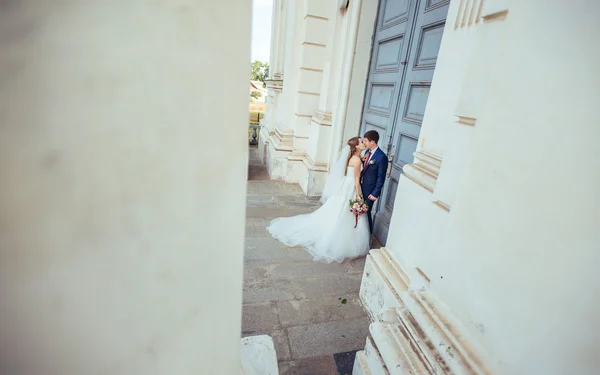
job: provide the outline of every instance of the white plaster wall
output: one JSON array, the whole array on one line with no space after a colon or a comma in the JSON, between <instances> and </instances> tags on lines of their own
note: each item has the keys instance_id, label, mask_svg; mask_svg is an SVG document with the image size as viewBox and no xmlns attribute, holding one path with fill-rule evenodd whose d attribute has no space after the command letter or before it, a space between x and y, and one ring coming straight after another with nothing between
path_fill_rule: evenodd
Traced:
<instances>
[{"instance_id":1,"label":"white plaster wall","mask_svg":"<svg viewBox=\"0 0 600 375\"><path fill-rule=\"evenodd\" d=\"M313 143L313 148L308 150L313 160L331 164L334 160L341 147L334 145L333 137L336 130L339 134L344 126L342 121L337 121L334 126L334 122L339 116L337 109L340 86L344 78L342 70L343 70L344 52L347 47L347 44L351 41L346 32L349 20L349 10L336 10L333 26L327 48L329 53L325 66L320 98L319 107L323 112L330 112L332 117L330 126L326 129L313 123L313 132L319 135L318 140ZM311 133L311 139L315 139L313 135Z\"/></svg>"},{"instance_id":2,"label":"white plaster wall","mask_svg":"<svg viewBox=\"0 0 600 375\"><path fill-rule=\"evenodd\" d=\"M238 0L226 4L188 1L144 2L127 0L45 1L20 0L0 2L0 262L0 361L3 373L39 375L124 374L239 374L240 328L247 158L247 91L251 2ZM221 143L225 133L227 137L226 151Z\"/></svg>"},{"instance_id":3,"label":"white plaster wall","mask_svg":"<svg viewBox=\"0 0 600 375\"><path fill-rule=\"evenodd\" d=\"M345 56L342 66L343 77L339 89L339 100L335 107L333 120L335 131L338 135L333 137L332 146L334 150L339 150L349 138L359 135L365 88L369 67L372 46L371 41L374 29L379 0L362 0L350 2L349 9L350 19L346 31L347 38L356 40L346 46L351 48L345 50ZM337 151L332 153L333 159ZM356 17L351 13L357 13Z\"/></svg>"},{"instance_id":4,"label":"white plaster wall","mask_svg":"<svg viewBox=\"0 0 600 375\"><path fill-rule=\"evenodd\" d=\"M448 103L456 103L463 83L450 73L464 71L464 39L446 32L424 123L421 142L445 156L434 195L402 177L397 196L387 246L405 267L419 266L431 280L430 286L464 324L475 340L485 348L494 367L504 374L595 374L600 364L598 348L600 282L595 273L600 260L598 227L600 207L598 192L600 181L600 117L597 112L600 57L597 41L598 25L594 18L600 8L588 2L552 3L539 1L511 2L507 19L485 25L484 44L473 53L484 61L489 79L475 127L469 128L454 123L453 108L439 99L443 96ZM451 212L447 213L431 203L440 193L451 198ZM450 14L456 14L457 2L453 2Z\"/></svg>"},{"instance_id":5,"label":"white plaster wall","mask_svg":"<svg viewBox=\"0 0 600 375\"><path fill-rule=\"evenodd\" d=\"M285 27L285 43L284 68L285 72L282 93L280 97L280 121L277 123L280 128L285 130L289 129L294 130L295 126L296 117L295 113L298 82L300 78L299 76L300 58L300 49L297 47L301 45L302 33L303 7L301 0L290 4L287 10L287 17Z\"/></svg>"}]
</instances>

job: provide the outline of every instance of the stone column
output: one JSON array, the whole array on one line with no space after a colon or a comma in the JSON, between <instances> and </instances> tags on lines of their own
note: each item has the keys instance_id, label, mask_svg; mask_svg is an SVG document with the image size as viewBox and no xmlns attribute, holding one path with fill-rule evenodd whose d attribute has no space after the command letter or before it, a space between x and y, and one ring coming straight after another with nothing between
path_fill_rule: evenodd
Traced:
<instances>
[{"instance_id":1,"label":"stone column","mask_svg":"<svg viewBox=\"0 0 600 375\"><path fill-rule=\"evenodd\" d=\"M101 374L239 374L246 179L248 152L247 125L247 89L250 34L250 1L243 0L207 3L175 0L170 2L118 0L54 1L0 1L0 213L0 363L5 374L54 375ZM219 134L227 136L228 147L223 147Z\"/></svg>"},{"instance_id":2,"label":"stone column","mask_svg":"<svg viewBox=\"0 0 600 375\"><path fill-rule=\"evenodd\" d=\"M331 9L332 18L329 24L325 49L324 74L320 91L318 107L311 119L310 135L304 161L304 176L300 180L301 187L310 196L320 195L325 182L330 163L336 158L341 146L345 144L346 139L358 134L358 127L360 123L360 112L356 113L356 108L361 109L366 75L368 69L370 50L370 42L373 31L373 26L378 6L378 0L360 0L351 2L345 10Z\"/></svg>"},{"instance_id":3,"label":"stone column","mask_svg":"<svg viewBox=\"0 0 600 375\"><path fill-rule=\"evenodd\" d=\"M279 109L280 121L271 138L267 160L268 169L272 178L278 178L290 182L298 182L302 178L306 178L302 174L311 126L311 119L318 106L321 85L325 63L325 51L333 3L314 0L297 1L289 10L286 34L285 59L285 78Z\"/></svg>"},{"instance_id":4,"label":"stone column","mask_svg":"<svg viewBox=\"0 0 600 375\"><path fill-rule=\"evenodd\" d=\"M274 96L277 102L270 111L272 122L265 159L269 175L274 179L285 179L287 171L287 157L292 150L292 142L293 130L292 117L289 113L293 110L293 102L297 78L298 52L292 47L298 44L301 29L302 1L296 1L287 4L287 10L282 21L282 26L279 30L283 45L279 45L278 50L270 52L283 53L277 67L288 73L284 82L280 72L274 73L273 78L280 78L272 83Z\"/></svg>"},{"instance_id":5,"label":"stone column","mask_svg":"<svg viewBox=\"0 0 600 375\"><path fill-rule=\"evenodd\" d=\"M287 1L278 0L274 0L273 7L270 58L270 73L269 78L266 83L268 91L267 109L265 116L261 121L261 130L259 140L259 155L262 161L267 163L267 151L270 143L270 139L277 127L280 115L279 110L279 98L281 94L283 85L283 76L285 56L285 45L287 25L287 11L289 7Z\"/></svg>"},{"instance_id":6,"label":"stone column","mask_svg":"<svg viewBox=\"0 0 600 375\"><path fill-rule=\"evenodd\" d=\"M332 154L338 154L331 146L332 126L332 115L339 83L341 78L340 70L342 59L340 55L347 40L344 33L349 11L332 9L331 12L333 16L328 25L327 40L324 50L325 59L323 79L320 90L318 108L311 119L310 132L304 163L304 175L307 177L300 180L303 191L309 196L320 196L326 180L329 167L329 159Z\"/></svg>"}]
</instances>

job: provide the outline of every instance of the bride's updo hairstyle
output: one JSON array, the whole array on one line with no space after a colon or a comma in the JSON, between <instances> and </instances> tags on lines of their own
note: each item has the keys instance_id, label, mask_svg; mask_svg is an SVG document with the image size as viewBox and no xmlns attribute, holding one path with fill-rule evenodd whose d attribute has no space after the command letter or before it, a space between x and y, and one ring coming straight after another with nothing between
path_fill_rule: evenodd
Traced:
<instances>
[{"instance_id":1,"label":"bride's updo hairstyle","mask_svg":"<svg viewBox=\"0 0 600 375\"><path fill-rule=\"evenodd\" d=\"M351 158L357 150L357 147L360 141L360 137L354 137L350 139L349 139L347 143L348 146L350 146L350 150L347 158L346 165L347 166ZM347 174L347 167L344 172L345 177Z\"/></svg>"}]
</instances>

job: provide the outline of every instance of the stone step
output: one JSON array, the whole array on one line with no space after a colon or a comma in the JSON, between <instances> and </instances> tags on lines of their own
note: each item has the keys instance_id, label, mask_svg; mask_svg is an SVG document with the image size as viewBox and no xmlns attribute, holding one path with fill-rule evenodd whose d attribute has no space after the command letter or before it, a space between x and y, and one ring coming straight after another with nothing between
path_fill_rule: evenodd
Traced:
<instances>
[{"instance_id":1,"label":"stone step","mask_svg":"<svg viewBox=\"0 0 600 375\"><path fill-rule=\"evenodd\" d=\"M278 375L279 373L278 364L273 341L270 336L264 335L241 338L241 344L240 355L242 375Z\"/></svg>"}]
</instances>

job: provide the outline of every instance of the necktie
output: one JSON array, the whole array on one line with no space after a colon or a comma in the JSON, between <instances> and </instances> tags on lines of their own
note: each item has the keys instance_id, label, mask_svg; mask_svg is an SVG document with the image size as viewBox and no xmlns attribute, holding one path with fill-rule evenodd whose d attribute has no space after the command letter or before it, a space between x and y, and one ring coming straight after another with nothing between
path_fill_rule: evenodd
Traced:
<instances>
[{"instance_id":1,"label":"necktie","mask_svg":"<svg viewBox=\"0 0 600 375\"><path fill-rule=\"evenodd\" d=\"M371 155L372 157L372 153L373 152L369 151L366 159L365 160L363 167L363 170L366 169L367 166L369 161L370 161Z\"/></svg>"}]
</instances>

